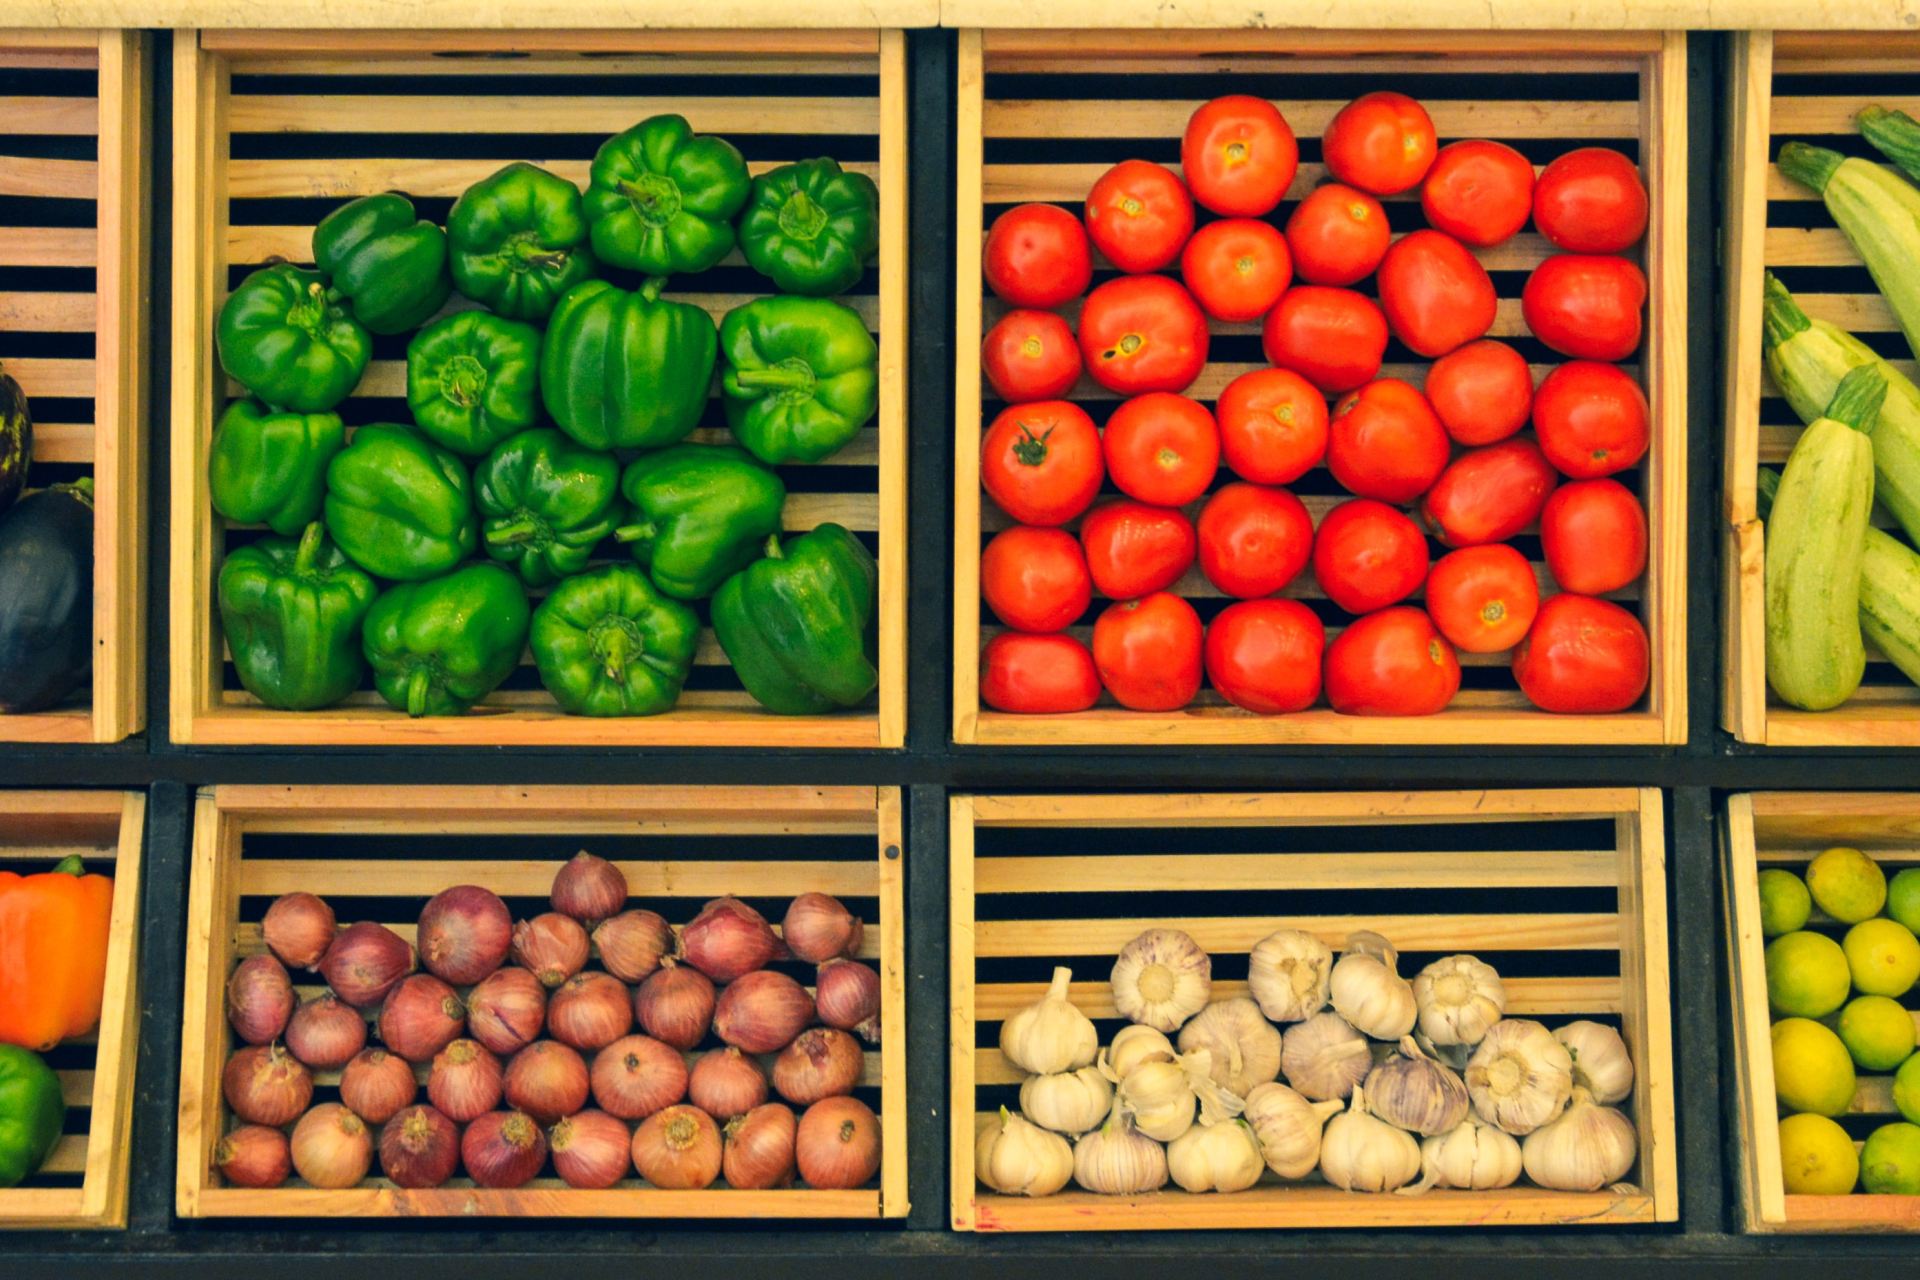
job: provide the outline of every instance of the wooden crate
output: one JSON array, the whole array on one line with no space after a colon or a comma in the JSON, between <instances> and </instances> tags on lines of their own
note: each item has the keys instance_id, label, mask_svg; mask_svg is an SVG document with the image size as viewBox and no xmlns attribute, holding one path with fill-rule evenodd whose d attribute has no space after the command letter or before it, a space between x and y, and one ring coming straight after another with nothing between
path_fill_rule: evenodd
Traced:
<instances>
[{"instance_id":1,"label":"wooden crate","mask_svg":"<svg viewBox=\"0 0 1920 1280\"><path fill-rule=\"evenodd\" d=\"M515 32L202 31L175 35L175 169L171 730L175 741L201 744L881 747L902 745L905 713L906 181L905 45L901 31ZM213 593L223 552L259 534L220 520L207 497L206 455L217 414L239 389L217 366L213 320L230 287L271 256L308 261L312 224L346 199L395 188L411 193L425 216L441 220L462 190L511 160L534 160L585 187L590 158L604 139L653 113L671 111L742 146L755 173L791 158L833 152L880 183L882 226L879 265L848 299L880 337L879 417L849 446L821 465L783 467L790 531L838 520L864 539L879 557L879 692L867 707L822 717L765 714L740 686L710 630L704 630L687 690L674 711L658 717L602 720L562 715L540 685L530 660L468 717L411 719L388 708L369 685L336 709L289 714L262 707L241 689L227 658ZM340 410L349 423L406 420L404 338L378 339L364 381ZM673 281L675 295L720 313L772 288L735 253L711 272ZM716 397L694 440L729 439Z\"/></svg>"},{"instance_id":2,"label":"wooden crate","mask_svg":"<svg viewBox=\"0 0 1920 1280\"><path fill-rule=\"evenodd\" d=\"M0 142L0 363L25 391L36 419L31 485L41 487L90 475L94 483L94 655L91 681L69 703L32 715L0 715L0 741L114 743L145 728L146 526L145 402L146 394L148 111L145 35L131 30L0 30L0 93L10 108L5 140Z\"/></svg>"},{"instance_id":3,"label":"wooden crate","mask_svg":"<svg viewBox=\"0 0 1920 1280\"><path fill-rule=\"evenodd\" d=\"M141 926L140 894L146 796L138 792L0 791L0 869L26 874L44 871L66 856L81 854L89 872L113 877L114 889L101 1021L95 1035L62 1044L45 1056L58 1073L68 1108L65 1131L43 1168L17 1187L0 1190L0 1229L125 1229L128 1216L131 1129L140 1006L137 956Z\"/></svg>"},{"instance_id":4,"label":"wooden crate","mask_svg":"<svg viewBox=\"0 0 1920 1280\"><path fill-rule=\"evenodd\" d=\"M1669 744L1685 741L1685 261L1686 115L1684 34L1239 31L961 32L959 57L954 738L982 744ZM1301 138L1304 159L1282 214L1324 176L1316 140L1333 113L1352 95L1389 86L1425 98L1442 140L1489 135L1515 143L1538 164L1574 146L1603 143L1637 151L1654 203L1643 259L1651 288L1643 357L1629 369L1646 385L1653 410L1653 441L1646 461L1621 479L1638 490L1651 518L1649 573L1616 597L1638 611L1651 637L1653 681L1637 710L1611 716L1559 716L1533 710L1512 680L1505 655L1461 655L1467 679L1449 711L1435 717L1370 719L1340 716L1323 707L1290 716L1257 717L1226 704L1209 688L1183 712L1130 713L1106 701L1083 715L1027 716L993 712L978 699L978 652L997 628L981 623L978 550L1009 519L980 492L980 435L1001 406L982 382L977 337L1005 311L982 293L982 229L1004 208L1026 201L1055 202L1079 213L1089 186L1107 166L1130 155L1176 164L1185 121L1200 101L1230 91L1272 97ZM1550 252L1545 239L1529 231L1481 255L1502 296L1495 335L1524 335L1518 299L1527 272ZM1232 377L1262 364L1257 325L1213 324L1212 361L1189 394L1210 403ZM1323 467L1294 485L1317 519L1343 495ZM1176 588L1210 618L1225 602L1195 568ZM1070 395L1101 422L1117 398L1085 378ZM1382 373L1422 382L1426 365L1395 343ZM1341 622L1307 572L1287 590ZM1530 339L1521 341L1539 376L1558 358ZM1389 205L1402 232L1419 223L1406 196ZM1546 581L1536 537L1520 540Z\"/></svg>"},{"instance_id":5,"label":"wooden crate","mask_svg":"<svg viewBox=\"0 0 1920 1280\"><path fill-rule=\"evenodd\" d=\"M1678 1213L1663 827L1658 790L1599 790L1311 794L956 796L951 800L952 1224L957 1230L1016 1231L1625 1224L1675 1221ZM1354 928L1376 929L1401 948L1400 971L1409 976L1439 954L1478 952L1504 974L1509 1014L1557 1023L1584 1016L1617 1024L1633 1055L1637 1079L1627 1110L1640 1137L1639 1161L1622 1186L1582 1195L1518 1185L1498 1192L1432 1191L1420 1196L1350 1194L1319 1181L1285 1184L1268 1175L1248 1192L1195 1195L1172 1189L1143 1196L1102 1196L1075 1188L1041 1199L998 1195L976 1184L975 1130L1001 1105L1016 1106L1020 1073L998 1050L999 1022L1040 995L1055 964L1074 967L1073 1000L1108 1040L1121 1025L1106 978L1118 950L1145 928L1186 929L1213 958L1214 999L1246 994L1246 955L1259 940L1283 926L1307 929L1337 948Z\"/></svg>"},{"instance_id":6,"label":"wooden crate","mask_svg":"<svg viewBox=\"0 0 1920 1280\"><path fill-rule=\"evenodd\" d=\"M1888 870L1920 864L1920 794L1775 792L1730 796L1722 841L1721 881L1727 917L1732 1006L1732 1078L1740 1148L1734 1168L1738 1207L1745 1230L1767 1233L1920 1232L1920 1196L1867 1195L1818 1196L1785 1194L1781 1168L1769 1008L1757 876L1765 866L1785 866L1799 873L1819 852L1838 843L1861 848ZM1900 1118L1892 1104L1891 1076L1861 1076L1848 1115L1839 1118L1858 1143L1878 1125ZM1810 926L1839 937L1844 928L1817 911ZM1902 1002L1912 1004L1920 992Z\"/></svg>"},{"instance_id":7,"label":"wooden crate","mask_svg":"<svg viewBox=\"0 0 1920 1280\"><path fill-rule=\"evenodd\" d=\"M907 1214L903 893L900 792L869 787L222 787L202 789L197 798L188 936L177 1177L178 1213L187 1218L263 1217L898 1218ZM273 898L296 889L318 893L333 905L341 923L374 918L412 940L419 911L430 896L457 883L478 883L500 894L521 920L544 910L554 872L582 846L614 860L629 881L632 905L654 909L681 926L712 897L733 893L778 919L791 897L811 888L840 896L868 925L860 955L879 970L882 987L882 1044L868 1053L858 1093L882 1118L883 1161L876 1183L857 1190L666 1191L631 1178L607 1191L571 1190L550 1173L514 1191L478 1188L463 1176L438 1189L406 1191L381 1178L349 1190L315 1190L296 1180L267 1191L228 1187L212 1167L212 1152L229 1123L219 1079L233 1043L223 1009L226 979L239 959L265 949L259 922ZM316 1102L337 1098L338 1073L317 1073Z\"/></svg>"}]
</instances>

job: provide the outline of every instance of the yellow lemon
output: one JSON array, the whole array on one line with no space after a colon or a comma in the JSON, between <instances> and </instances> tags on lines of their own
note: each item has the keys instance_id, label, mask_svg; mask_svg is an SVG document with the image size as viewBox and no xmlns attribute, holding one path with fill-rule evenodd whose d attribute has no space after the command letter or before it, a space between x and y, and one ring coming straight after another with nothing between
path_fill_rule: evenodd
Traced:
<instances>
[{"instance_id":1,"label":"yellow lemon","mask_svg":"<svg viewBox=\"0 0 1920 1280\"><path fill-rule=\"evenodd\" d=\"M1856 923L1876 915L1885 903L1887 890L1884 874L1869 857L1857 848L1835 847L1827 850L1814 859L1807 869L1806 882L1813 900L1828 915L1843 923Z\"/></svg>"},{"instance_id":2,"label":"yellow lemon","mask_svg":"<svg viewBox=\"0 0 1920 1280\"><path fill-rule=\"evenodd\" d=\"M1868 1193L1908 1195L1920 1194L1920 1126L1906 1122L1894 1122L1880 1127L1869 1135L1860 1154L1862 1184Z\"/></svg>"},{"instance_id":3,"label":"yellow lemon","mask_svg":"<svg viewBox=\"0 0 1920 1280\"><path fill-rule=\"evenodd\" d=\"M1780 1120L1779 1135L1783 1180L1787 1194L1816 1195L1838 1195L1851 1193L1859 1175L1859 1157L1848 1134L1833 1119L1813 1114L1796 1114Z\"/></svg>"},{"instance_id":4,"label":"yellow lemon","mask_svg":"<svg viewBox=\"0 0 1920 1280\"><path fill-rule=\"evenodd\" d=\"M1812 900L1805 883L1791 871L1779 868L1768 868L1759 873L1758 879L1763 936L1771 938L1802 929L1810 916Z\"/></svg>"},{"instance_id":5,"label":"yellow lemon","mask_svg":"<svg viewBox=\"0 0 1920 1280\"><path fill-rule=\"evenodd\" d=\"M1854 987L1864 994L1897 997L1904 995L1920 977L1920 942L1906 927L1891 919L1875 918L1856 923L1846 934L1843 945Z\"/></svg>"},{"instance_id":6,"label":"yellow lemon","mask_svg":"<svg viewBox=\"0 0 1920 1280\"><path fill-rule=\"evenodd\" d=\"M1771 1035L1776 1091L1779 1102L1790 1111L1833 1116L1845 1112L1855 1092L1855 1075L1852 1061L1839 1037L1825 1026L1808 1018L1785 1018L1773 1026Z\"/></svg>"},{"instance_id":7,"label":"yellow lemon","mask_svg":"<svg viewBox=\"0 0 1920 1280\"><path fill-rule=\"evenodd\" d=\"M1862 995L1851 1000L1840 1013L1836 1029L1858 1069L1876 1074L1890 1072L1901 1065L1913 1052L1916 1040L1916 1030L1912 1015L1893 999L1880 995Z\"/></svg>"},{"instance_id":8,"label":"yellow lemon","mask_svg":"<svg viewBox=\"0 0 1920 1280\"><path fill-rule=\"evenodd\" d=\"M1822 1017L1839 1009L1847 999L1852 978L1847 958L1840 945L1825 935L1807 931L1797 931L1774 939L1765 948L1768 1000L1776 1014L1814 1018Z\"/></svg>"},{"instance_id":9,"label":"yellow lemon","mask_svg":"<svg viewBox=\"0 0 1920 1280\"><path fill-rule=\"evenodd\" d=\"M1886 907L1887 914L1911 930L1920 932L1920 868L1908 867L1897 873L1889 883Z\"/></svg>"}]
</instances>

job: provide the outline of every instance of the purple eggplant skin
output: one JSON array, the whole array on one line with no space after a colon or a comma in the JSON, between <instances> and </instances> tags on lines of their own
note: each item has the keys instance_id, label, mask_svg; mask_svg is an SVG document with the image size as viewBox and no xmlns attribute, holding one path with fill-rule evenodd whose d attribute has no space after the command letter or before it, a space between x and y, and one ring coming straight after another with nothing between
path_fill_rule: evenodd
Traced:
<instances>
[{"instance_id":1,"label":"purple eggplant skin","mask_svg":"<svg viewBox=\"0 0 1920 1280\"><path fill-rule=\"evenodd\" d=\"M93 513L91 477L27 494L0 518L0 714L23 714L44 710L66 699L89 676L93 643Z\"/></svg>"},{"instance_id":2,"label":"purple eggplant skin","mask_svg":"<svg viewBox=\"0 0 1920 1280\"><path fill-rule=\"evenodd\" d=\"M33 448L33 428L27 399L18 384L12 377L0 371L0 513L7 511L20 496L24 489Z\"/></svg>"}]
</instances>

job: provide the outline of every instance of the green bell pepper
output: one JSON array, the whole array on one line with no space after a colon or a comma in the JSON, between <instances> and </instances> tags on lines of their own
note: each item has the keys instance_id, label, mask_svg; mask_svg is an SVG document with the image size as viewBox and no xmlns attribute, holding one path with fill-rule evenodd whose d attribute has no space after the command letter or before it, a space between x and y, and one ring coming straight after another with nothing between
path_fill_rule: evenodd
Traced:
<instances>
[{"instance_id":1,"label":"green bell pepper","mask_svg":"<svg viewBox=\"0 0 1920 1280\"><path fill-rule=\"evenodd\" d=\"M271 410L253 400L233 400L216 424L209 455L209 486L213 508L227 519L242 523L264 523L277 534L295 536L322 512L328 463L346 444L345 428L340 416L330 412L306 414Z\"/></svg>"},{"instance_id":2,"label":"green bell pepper","mask_svg":"<svg viewBox=\"0 0 1920 1280\"><path fill-rule=\"evenodd\" d=\"M541 385L545 406L556 423L578 442L592 449L657 448L680 441L698 424L710 393L718 339L710 316L698 307L659 298L665 280L655 277L631 294L603 281L590 281L571 290L552 314L542 355Z\"/></svg>"},{"instance_id":3,"label":"green bell pepper","mask_svg":"<svg viewBox=\"0 0 1920 1280\"><path fill-rule=\"evenodd\" d=\"M489 557L514 566L525 584L538 587L584 570L594 549L612 532L620 520L619 465L611 454L585 449L555 429L533 429L499 443L475 470L474 491L482 518L481 540Z\"/></svg>"},{"instance_id":4,"label":"green bell pepper","mask_svg":"<svg viewBox=\"0 0 1920 1280\"><path fill-rule=\"evenodd\" d=\"M542 683L566 713L593 716L645 716L672 709L689 674L699 637L700 621L691 608L658 594L643 570L633 565L615 564L569 578L555 587L534 613L531 646Z\"/></svg>"},{"instance_id":5,"label":"green bell pepper","mask_svg":"<svg viewBox=\"0 0 1920 1280\"><path fill-rule=\"evenodd\" d=\"M452 280L458 292L507 318L543 322L566 291L593 276L597 265L588 246L588 230L579 189L568 181L532 164L516 161L470 187L458 198L448 217Z\"/></svg>"},{"instance_id":6,"label":"green bell pepper","mask_svg":"<svg viewBox=\"0 0 1920 1280\"><path fill-rule=\"evenodd\" d=\"M638 563L648 566L653 584L663 593L683 600L709 596L725 579L760 556L766 539L779 532L786 489L780 478L735 447L683 443L641 456L627 467L620 487L635 513L633 522L614 531L619 541L629 544Z\"/></svg>"},{"instance_id":7,"label":"green bell pepper","mask_svg":"<svg viewBox=\"0 0 1920 1280\"><path fill-rule=\"evenodd\" d=\"M314 230L311 247L316 265L350 301L354 317L370 332L389 336L416 328L440 310L451 292L446 233L434 223L417 218L410 198L395 191L356 199L331 212Z\"/></svg>"},{"instance_id":8,"label":"green bell pepper","mask_svg":"<svg viewBox=\"0 0 1920 1280\"><path fill-rule=\"evenodd\" d=\"M362 623L378 592L373 579L350 563L339 549L324 538L324 526L318 520L307 526L300 539L266 538L228 554L218 578L218 605L228 647L243 687L267 706L285 710L307 710L333 705L360 687L366 669L360 645Z\"/></svg>"},{"instance_id":9,"label":"green bell pepper","mask_svg":"<svg viewBox=\"0 0 1920 1280\"><path fill-rule=\"evenodd\" d=\"M878 245L878 189L872 180L861 174L845 172L834 159L820 158L782 165L753 179L750 197L739 223L740 246L748 264L786 293L820 296L839 294L858 282Z\"/></svg>"},{"instance_id":10,"label":"green bell pepper","mask_svg":"<svg viewBox=\"0 0 1920 1280\"><path fill-rule=\"evenodd\" d=\"M367 614L364 631L364 654L373 668L376 687L390 705L411 715L460 715L499 686L515 670L527 641L531 611L524 587L508 570L487 562L475 562L434 580L399 584L382 593Z\"/></svg>"},{"instance_id":11,"label":"green bell pepper","mask_svg":"<svg viewBox=\"0 0 1920 1280\"><path fill-rule=\"evenodd\" d=\"M418 428L437 444L462 455L479 456L513 434L533 426L538 417L540 332L534 326L481 311L464 311L442 318L419 332L409 344L407 355L407 399Z\"/></svg>"},{"instance_id":12,"label":"green bell pepper","mask_svg":"<svg viewBox=\"0 0 1920 1280\"><path fill-rule=\"evenodd\" d=\"M307 414L331 410L351 393L364 372L372 345L366 330L341 306L341 296L322 275L281 262L249 274L222 305L216 324L217 351L223 368L267 404Z\"/></svg>"},{"instance_id":13,"label":"green bell pepper","mask_svg":"<svg viewBox=\"0 0 1920 1280\"><path fill-rule=\"evenodd\" d=\"M593 248L604 262L653 275L695 273L715 266L737 242L732 220L747 199L751 179L742 155L731 143L717 137L695 136L688 121L677 114L654 116L607 140L596 152L584 201Z\"/></svg>"},{"instance_id":14,"label":"green bell pepper","mask_svg":"<svg viewBox=\"0 0 1920 1280\"><path fill-rule=\"evenodd\" d=\"M769 710L782 714L817 714L860 703L877 685L872 629L877 587L877 567L871 554L845 527L828 522L782 545L778 536L768 538L765 557L727 579L712 599L711 622L717 637L748 693Z\"/></svg>"},{"instance_id":15,"label":"green bell pepper","mask_svg":"<svg viewBox=\"0 0 1920 1280\"><path fill-rule=\"evenodd\" d=\"M0 1044L0 1188L15 1187L40 1169L63 1132L66 1109L58 1076L35 1052L9 1044Z\"/></svg>"},{"instance_id":16,"label":"green bell pepper","mask_svg":"<svg viewBox=\"0 0 1920 1280\"><path fill-rule=\"evenodd\" d=\"M324 514L328 532L350 558L378 577L402 581L420 581L447 572L476 550L477 530L467 471L459 459L398 424L371 424L358 428L348 446L329 463Z\"/></svg>"},{"instance_id":17,"label":"green bell pepper","mask_svg":"<svg viewBox=\"0 0 1920 1280\"><path fill-rule=\"evenodd\" d=\"M877 411L877 345L858 314L841 303L826 299L777 296L757 299L727 312L719 331L726 360L721 386L728 423L739 442L767 465L821 461L851 441Z\"/></svg>"}]
</instances>

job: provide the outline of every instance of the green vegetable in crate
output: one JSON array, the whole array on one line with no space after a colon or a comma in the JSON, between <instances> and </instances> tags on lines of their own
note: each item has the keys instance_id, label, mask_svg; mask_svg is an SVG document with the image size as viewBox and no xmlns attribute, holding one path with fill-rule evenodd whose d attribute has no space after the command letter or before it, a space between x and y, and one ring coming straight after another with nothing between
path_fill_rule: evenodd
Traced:
<instances>
[{"instance_id":1,"label":"green vegetable in crate","mask_svg":"<svg viewBox=\"0 0 1920 1280\"><path fill-rule=\"evenodd\" d=\"M1920 191L1888 166L1799 142L1788 142L1782 147L1777 161L1780 172L1820 194L1827 208L1868 269L1915 353L1920 353L1920 221Z\"/></svg>"},{"instance_id":2,"label":"green vegetable in crate","mask_svg":"<svg viewBox=\"0 0 1920 1280\"><path fill-rule=\"evenodd\" d=\"M782 292L818 296L841 293L857 282L878 245L878 192L873 180L861 174L845 172L833 158L818 158L779 166L755 178L739 226L740 246L750 266L773 281Z\"/></svg>"},{"instance_id":3,"label":"green vegetable in crate","mask_svg":"<svg viewBox=\"0 0 1920 1280\"><path fill-rule=\"evenodd\" d=\"M461 294L510 319L543 322L567 290L593 276L597 266L588 245L588 229L579 188L550 172L525 162L515 162L473 185L455 202L448 219L452 282Z\"/></svg>"},{"instance_id":4,"label":"green vegetable in crate","mask_svg":"<svg viewBox=\"0 0 1920 1280\"><path fill-rule=\"evenodd\" d=\"M709 397L718 339L710 315L697 307L660 298L665 280L653 277L632 293L596 279L574 288L554 310L542 354L541 385L545 405L556 423L578 442L592 449L657 448L682 440L697 424Z\"/></svg>"},{"instance_id":5,"label":"green vegetable in crate","mask_svg":"<svg viewBox=\"0 0 1920 1280\"><path fill-rule=\"evenodd\" d=\"M717 637L747 691L766 708L779 714L817 714L860 703L877 685L872 634L878 571L872 555L845 527L828 522L783 544L777 536L768 538L765 557L730 577L712 598L711 621Z\"/></svg>"},{"instance_id":6,"label":"green vegetable in crate","mask_svg":"<svg viewBox=\"0 0 1920 1280\"><path fill-rule=\"evenodd\" d=\"M0 1188L15 1187L41 1168L63 1132L66 1108L58 1075L35 1053L13 1045L0 1043Z\"/></svg>"},{"instance_id":7,"label":"green vegetable in crate","mask_svg":"<svg viewBox=\"0 0 1920 1280\"><path fill-rule=\"evenodd\" d=\"M440 310L451 292L446 232L432 222L417 218L410 198L398 192L386 192L351 201L330 213L314 230L312 244L314 262L350 302L353 315L370 333L386 335L412 331Z\"/></svg>"},{"instance_id":8,"label":"green vegetable in crate","mask_svg":"<svg viewBox=\"0 0 1920 1280\"><path fill-rule=\"evenodd\" d=\"M371 341L365 329L347 313L338 290L331 288L323 275L282 263L249 274L222 305L215 327L218 353L223 369L267 404L303 413L325 412L340 404L358 384L370 356Z\"/></svg>"},{"instance_id":9,"label":"green vegetable in crate","mask_svg":"<svg viewBox=\"0 0 1920 1280\"><path fill-rule=\"evenodd\" d=\"M242 686L265 705L284 710L311 710L338 702L359 687L367 670L361 649L361 626L379 591L373 581L324 537L324 525L314 520L297 540L272 536L231 552L224 562L218 580L218 603L223 630Z\"/></svg>"},{"instance_id":10,"label":"green vegetable in crate","mask_svg":"<svg viewBox=\"0 0 1920 1280\"><path fill-rule=\"evenodd\" d=\"M0 513L4 513L20 496L24 490L33 450L33 429L29 403L16 380L0 370Z\"/></svg>"},{"instance_id":11,"label":"green vegetable in crate","mask_svg":"<svg viewBox=\"0 0 1920 1280\"><path fill-rule=\"evenodd\" d=\"M233 400L216 424L209 456L209 486L213 508L227 519L242 523L264 523L276 533L292 538L320 515L325 497L328 464L347 442L342 418L332 412L306 413L273 410L250 399Z\"/></svg>"},{"instance_id":12,"label":"green vegetable in crate","mask_svg":"<svg viewBox=\"0 0 1920 1280\"><path fill-rule=\"evenodd\" d=\"M566 713L594 716L644 716L672 709L690 670L701 627L693 610L658 593L644 571L633 565L613 564L564 580L545 598L533 617L531 646L542 683Z\"/></svg>"},{"instance_id":13,"label":"green vegetable in crate","mask_svg":"<svg viewBox=\"0 0 1920 1280\"><path fill-rule=\"evenodd\" d=\"M475 470L474 491L482 519L481 536L487 555L514 566L524 583L538 587L584 570L595 547L611 534L624 513L618 502L620 467L611 454L582 448L558 430L544 428L523 432L499 443Z\"/></svg>"},{"instance_id":14,"label":"green vegetable in crate","mask_svg":"<svg viewBox=\"0 0 1920 1280\"><path fill-rule=\"evenodd\" d=\"M747 199L751 182L745 160L733 145L718 137L696 136L686 118L674 114L653 116L608 139L596 152L584 201L594 251L604 262L653 275L702 272L718 263L735 246L733 219Z\"/></svg>"},{"instance_id":15,"label":"green vegetable in crate","mask_svg":"<svg viewBox=\"0 0 1920 1280\"><path fill-rule=\"evenodd\" d=\"M1888 109L1879 105L1869 105L1856 113L1855 122L1861 134L1878 150L1910 177L1920 180L1920 123L1904 111Z\"/></svg>"},{"instance_id":16,"label":"green vegetable in crate","mask_svg":"<svg viewBox=\"0 0 1920 1280\"><path fill-rule=\"evenodd\" d=\"M728 312L721 325L721 345L726 357L722 386L728 424L741 444L767 465L822 461L852 441L877 409L877 347L863 320L850 308L834 300L779 296L756 299Z\"/></svg>"},{"instance_id":17,"label":"green vegetable in crate","mask_svg":"<svg viewBox=\"0 0 1920 1280\"><path fill-rule=\"evenodd\" d=\"M683 444L644 455L626 467L621 490L634 511L633 521L615 531L616 538L630 546L637 561L648 568L655 587L681 600L708 597L725 579L760 556L766 539L779 533L786 490L780 478L735 447Z\"/></svg>"},{"instance_id":18,"label":"green vegetable in crate","mask_svg":"<svg viewBox=\"0 0 1920 1280\"><path fill-rule=\"evenodd\" d=\"M381 594L366 615L363 652L373 669L377 689L390 705L413 716L462 714L498 687L514 670L527 643L531 610L524 588L512 574L498 565L479 561L430 581L398 584Z\"/></svg>"},{"instance_id":19,"label":"green vegetable in crate","mask_svg":"<svg viewBox=\"0 0 1920 1280\"><path fill-rule=\"evenodd\" d=\"M350 558L376 576L401 581L419 581L445 573L473 553L477 544L477 528L467 471L459 459L398 424L372 424L358 428L350 444L329 463L324 513L328 532Z\"/></svg>"},{"instance_id":20,"label":"green vegetable in crate","mask_svg":"<svg viewBox=\"0 0 1920 1280\"><path fill-rule=\"evenodd\" d=\"M417 425L434 443L464 456L480 456L513 434L533 426L538 418L540 331L531 325L480 311L466 311L445 317L422 330L409 343L407 355L407 400Z\"/></svg>"}]
</instances>

